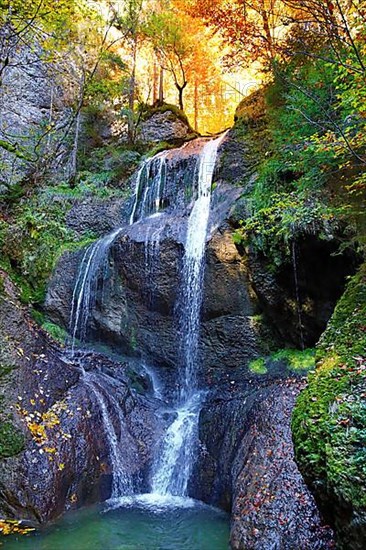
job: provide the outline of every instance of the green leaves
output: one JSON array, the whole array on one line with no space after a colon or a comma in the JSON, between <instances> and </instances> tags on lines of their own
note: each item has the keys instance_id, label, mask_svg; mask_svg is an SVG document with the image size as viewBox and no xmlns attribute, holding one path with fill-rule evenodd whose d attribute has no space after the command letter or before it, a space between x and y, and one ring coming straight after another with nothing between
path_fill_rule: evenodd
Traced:
<instances>
[{"instance_id":1,"label":"green leaves","mask_svg":"<svg viewBox=\"0 0 366 550\"><path fill-rule=\"evenodd\" d=\"M239 239L254 246L256 250L260 251L273 260L275 265L279 265L291 255L291 249L290 245L293 240L305 234L323 234L324 238L330 238L333 230L337 224L336 211L328 206L314 194L304 193L289 193L281 192L271 194L267 199L267 206L255 210L254 214L246 219L242 224L241 228L236 233L235 237L237 244Z\"/></svg>"}]
</instances>

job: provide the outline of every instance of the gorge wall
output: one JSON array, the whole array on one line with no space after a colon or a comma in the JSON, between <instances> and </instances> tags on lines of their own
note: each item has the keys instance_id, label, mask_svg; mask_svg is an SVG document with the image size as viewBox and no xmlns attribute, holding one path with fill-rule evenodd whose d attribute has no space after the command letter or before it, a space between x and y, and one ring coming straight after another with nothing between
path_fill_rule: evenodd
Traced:
<instances>
[{"instance_id":1,"label":"gorge wall","mask_svg":"<svg viewBox=\"0 0 366 550\"><path fill-rule=\"evenodd\" d=\"M223 144L215 175L206 259L201 333L199 347L199 384L210 392L200 416L200 449L189 489L191 496L233 511L232 544L234 548L268 548L276 544L288 549L299 547L327 548L331 540L330 530L323 527L314 502L297 469L292 452L290 421L293 404L302 384L285 366L269 369L267 374L254 374L249 367L251 360L267 355L280 344L299 343L297 303L291 264L276 278L263 259L234 245L232 236L243 205L240 198L250 184L256 163L247 152L249 146L238 139L235 128ZM161 198L165 212L128 226L132 203L113 202L95 206L92 201L75 205L69 214L69 224L78 229L86 222L98 234L123 226L123 230L113 242L89 323L88 340L91 346L108 345L107 355L91 351L82 355L83 370L103 376L101 390L109 410L115 432L128 440L123 467L138 491L146 490L155 442L167 425L155 414L158 406L141 363L146 361L172 388L176 375L177 331L175 309L182 266L184 227L194 190L191 186L199 140L166 157L175 178L166 181L166 194ZM25 436L18 448L3 456L4 469L1 475L1 505L4 514L44 522L59 515L64 509L102 500L110 496L112 480L108 439L96 435L103 432L103 409L87 388L77 368L78 356L70 361L64 349L60 349L38 330L18 303L16 293L5 279L3 333L6 340L18 333L20 350L14 345L13 359L17 368L6 373L13 389L6 397L15 432ZM302 301L308 295L312 305L303 319L307 343L312 343L319 335L342 288L345 273L330 256L330 248L325 257L338 276L331 291L319 287L318 270L313 268L300 279ZM65 253L58 263L48 289L45 310L49 319L68 330L74 288L84 251ZM325 248L320 245L319 254L311 259L319 267L323 261ZM110 393L117 401L123 418L116 412L115 404L106 398ZM16 315L15 327L6 323L7 315ZM44 492L37 494L40 467ZM306 242L298 258L305 258ZM26 471L27 485L22 482Z\"/></svg>"}]
</instances>

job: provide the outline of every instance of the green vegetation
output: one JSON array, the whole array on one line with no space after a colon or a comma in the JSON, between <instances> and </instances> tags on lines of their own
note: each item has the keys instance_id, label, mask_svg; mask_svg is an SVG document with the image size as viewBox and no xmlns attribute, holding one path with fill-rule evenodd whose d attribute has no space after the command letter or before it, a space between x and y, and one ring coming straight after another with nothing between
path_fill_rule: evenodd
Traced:
<instances>
[{"instance_id":1,"label":"green vegetation","mask_svg":"<svg viewBox=\"0 0 366 550\"><path fill-rule=\"evenodd\" d=\"M262 150L255 153L260 157L255 185L246 196L248 216L242 220L234 238L236 243L248 244L269 258L274 266L279 266L291 256L291 243L310 233L321 239L330 239L347 234L347 245L361 249L365 241L365 225L362 211L366 195L363 155L365 150L366 119L357 109L361 110L360 101L363 91L357 88L358 75L349 75L345 78L342 67L334 64L325 64L320 60L299 60L295 57L290 63L276 65L273 82L263 89L261 102L258 92L239 106L237 113L237 124L243 127L254 141L260 125L260 137L257 141L257 148L262 145ZM350 100L356 92L350 89L350 80L358 90L358 99Z\"/></svg>"},{"instance_id":2,"label":"green vegetation","mask_svg":"<svg viewBox=\"0 0 366 550\"><path fill-rule=\"evenodd\" d=\"M14 456L20 453L24 448L24 437L20 430L15 427L9 420L4 422L0 422L0 458L5 458Z\"/></svg>"},{"instance_id":3,"label":"green vegetation","mask_svg":"<svg viewBox=\"0 0 366 550\"><path fill-rule=\"evenodd\" d=\"M315 350L310 348L302 350L286 348L278 350L270 355L270 356L258 358L250 362L248 367L251 372L255 374L261 375L281 372L282 374L291 373L306 373L315 366Z\"/></svg>"},{"instance_id":4,"label":"green vegetation","mask_svg":"<svg viewBox=\"0 0 366 550\"><path fill-rule=\"evenodd\" d=\"M317 366L315 372L311 374L308 387L299 397L294 414L292 425L297 459L303 472L320 497L335 495L337 499L356 510L360 510L366 506L366 354L366 265L363 265L358 274L351 279L344 295L339 302L327 329L320 341L317 351Z\"/></svg>"},{"instance_id":5,"label":"green vegetation","mask_svg":"<svg viewBox=\"0 0 366 550\"><path fill-rule=\"evenodd\" d=\"M92 235L86 235L81 238L66 227L66 215L73 202L57 198L57 188L36 189L32 197L20 202L13 208L11 221L0 218L0 239L1 267L9 274L20 289L22 302L29 304L39 304L43 302L47 283L56 261L65 250L73 249L85 246L91 239Z\"/></svg>"},{"instance_id":6,"label":"green vegetation","mask_svg":"<svg viewBox=\"0 0 366 550\"><path fill-rule=\"evenodd\" d=\"M141 105L140 107L142 114L143 120L147 120L155 114L160 113L171 113L171 119L173 123L176 119L180 120L189 127L189 122L187 117L185 113L178 107L176 105L164 103L163 105L156 107L151 107L147 105Z\"/></svg>"},{"instance_id":7,"label":"green vegetation","mask_svg":"<svg viewBox=\"0 0 366 550\"><path fill-rule=\"evenodd\" d=\"M83 194L89 190L92 194L101 198L107 198L107 196L127 196L128 190L125 185L126 181L133 173L137 167L145 150L143 146L138 144L131 146L127 144L121 145L112 142L101 146L94 147L79 156L79 171L76 176L76 189L79 193ZM87 130L90 139L95 127L91 124Z\"/></svg>"},{"instance_id":8,"label":"green vegetation","mask_svg":"<svg viewBox=\"0 0 366 550\"><path fill-rule=\"evenodd\" d=\"M259 374L257 375L266 374L268 371L266 365L266 360L263 358L259 358L250 362L248 367L250 371L254 374Z\"/></svg>"},{"instance_id":9,"label":"green vegetation","mask_svg":"<svg viewBox=\"0 0 366 550\"><path fill-rule=\"evenodd\" d=\"M61 327L49 321L44 321L41 326L53 339L62 344L65 344L66 338L67 340L68 335L67 331Z\"/></svg>"},{"instance_id":10,"label":"green vegetation","mask_svg":"<svg viewBox=\"0 0 366 550\"><path fill-rule=\"evenodd\" d=\"M311 348L303 350L293 349L285 349L279 350L272 355L270 359L275 362L282 361L286 361L290 369L295 372L298 371L307 371L315 367L315 350Z\"/></svg>"}]
</instances>

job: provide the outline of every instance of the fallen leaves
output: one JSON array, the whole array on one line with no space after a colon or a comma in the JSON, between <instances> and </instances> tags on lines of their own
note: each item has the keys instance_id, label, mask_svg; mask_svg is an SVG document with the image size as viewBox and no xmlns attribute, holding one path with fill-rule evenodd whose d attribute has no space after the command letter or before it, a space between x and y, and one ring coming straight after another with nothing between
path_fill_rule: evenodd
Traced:
<instances>
[{"instance_id":1,"label":"fallen leaves","mask_svg":"<svg viewBox=\"0 0 366 550\"><path fill-rule=\"evenodd\" d=\"M27 534L35 530L34 528L28 527L24 525L21 521L15 520L10 520L0 519L0 531L1 535L5 535L5 536L14 534L23 535Z\"/></svg>"}]
</instances>

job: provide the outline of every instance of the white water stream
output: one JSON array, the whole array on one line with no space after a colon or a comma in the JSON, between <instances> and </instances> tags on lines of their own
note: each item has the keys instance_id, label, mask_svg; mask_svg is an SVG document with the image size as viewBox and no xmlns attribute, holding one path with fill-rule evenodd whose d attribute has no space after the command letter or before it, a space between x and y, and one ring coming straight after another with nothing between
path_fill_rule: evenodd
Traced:
<instances>
[{"instance_id":1,"label":"white water stream","mask_svg":"<svg viewBox=\"0 0 366 550\"><path fill-rule=\"evenodd\" d=\"M179 323L180 347L178 351L179 379L180 390L174 404L173 419L157 449L151 478L151 500L174 497L187 497L189 481L197 452L199 415L202 403L203 395L197 386L197 357L199 338L207 232L210 210L211 190L218 148L225 137L224 133L218 138L205 143L198 159L198 171L197 192L187 225L179 307ZM93 307L96 301L98 286L103 283L110 247L124 228L119 228L88 247L81 263L73 294L70 318L70 332L72 339L72 354L77 340L85 341ZM168 152L162 152L144 162L137 175L134 202L130 218L130 225L160 211L168 167L166 161ZM109 409L119 407L112 396L106 396L92 374L84 373L85 383L94 395L100 410L104 431L108 441L111 464L113 469L112 500L133 493L132 481L124 474L120 436L116 432ZM145 245L145 270L152 276L159 252L161 229L147 234ZM155 397L160 399L163 394L161 386L157 383ZM119 417L121 432L123 419Z\"/></svg>"},{"instance_id":2,"label":"white water stream","mask_svg":"<svg viewBox=\"0 0 366 550\"><path fill-rule=\"evenodd\" d=\"M153 494L161 495L188 496L188 485L197 452L199 415L201 407L202 395L197 386L196 372L201 310L203 294L203 283L205 259L205 250L209 217L212 184L218 149L226 134L206 143L199 158L198 183L198 192L188 222L185 244L185 253L183 261L183 272L181 285L180 334L182 339L180 354L180 393L177 404L176 417L168 429L163 442L158 451L158 455L153 472L151 486Z\"/></svg>"}]
</instances>

